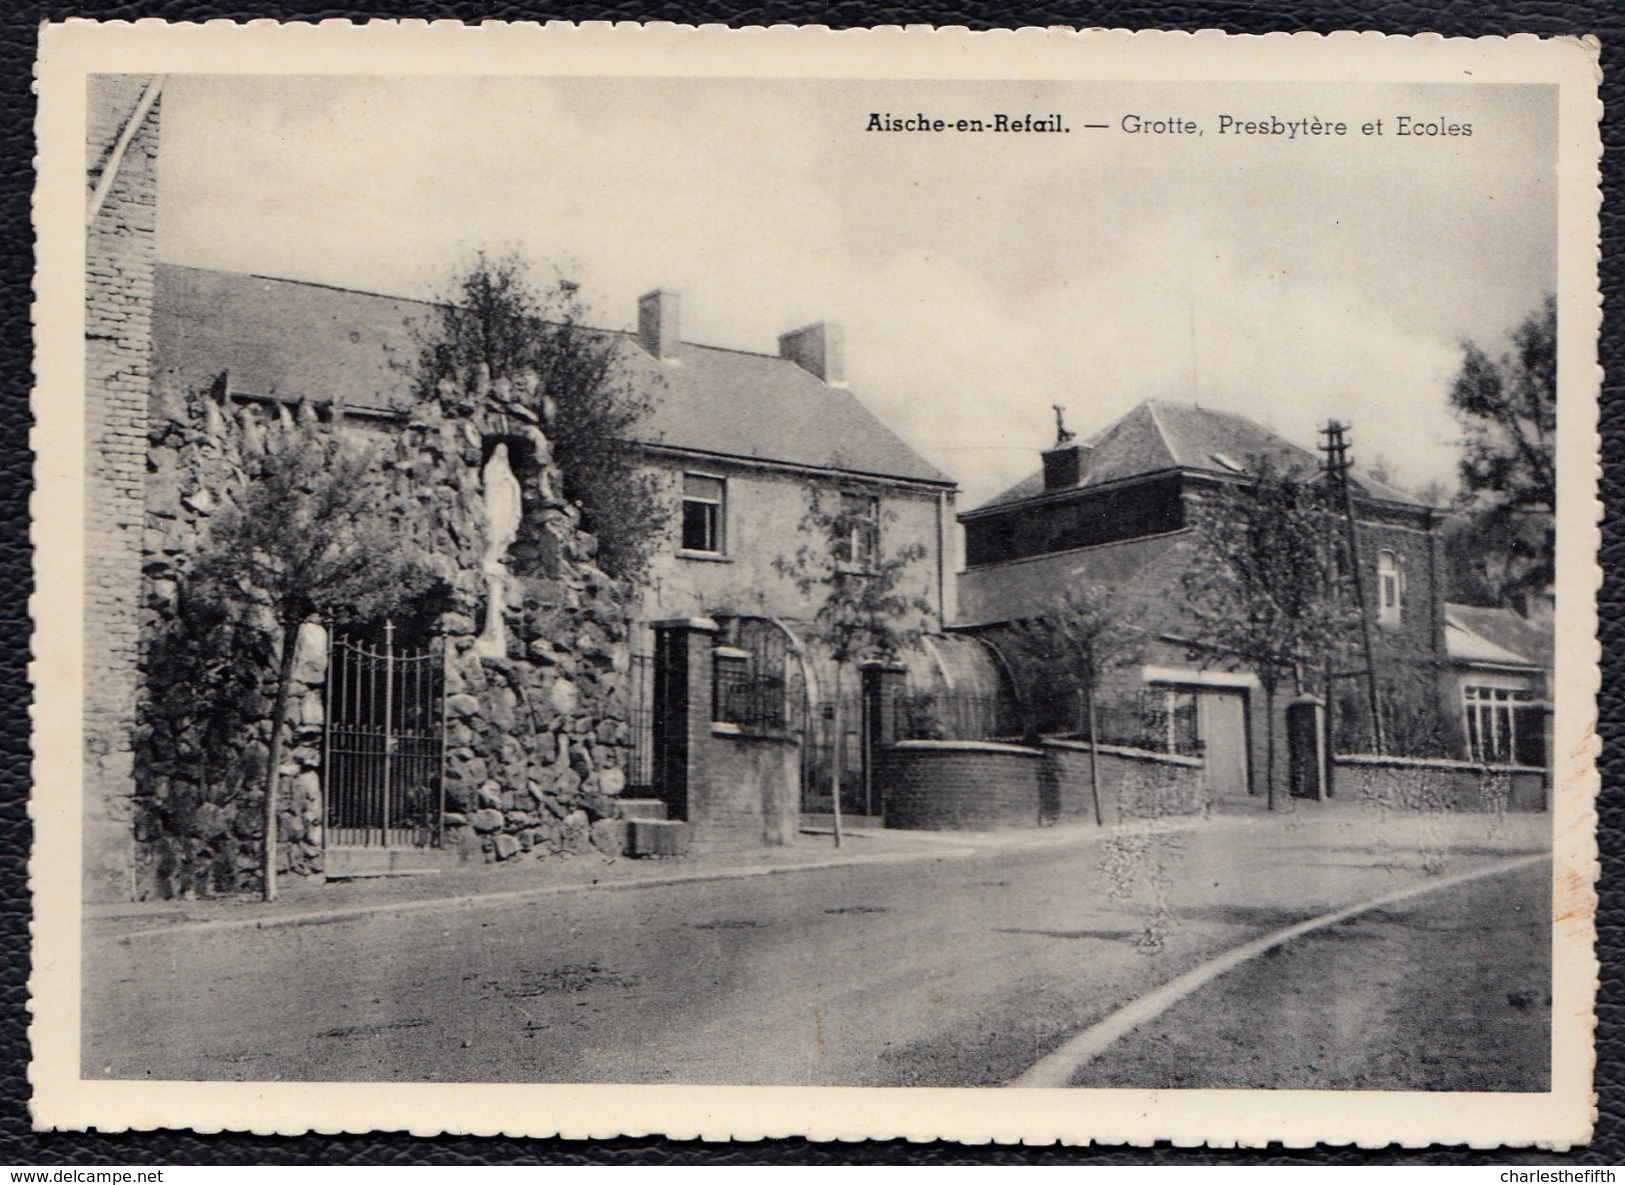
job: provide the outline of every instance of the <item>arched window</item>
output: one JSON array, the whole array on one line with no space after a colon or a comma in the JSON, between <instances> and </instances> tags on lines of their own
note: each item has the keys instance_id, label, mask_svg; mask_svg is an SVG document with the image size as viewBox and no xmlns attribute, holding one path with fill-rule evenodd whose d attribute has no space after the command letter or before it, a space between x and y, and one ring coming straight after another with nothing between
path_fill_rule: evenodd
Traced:
<instances>
[{"instance_id":1,"label":"arched window","mask_svg":"<svg viewBox=\"0 0 1625 1185\"><path fill-rule=\"evenodd\" d=\"M1398 623L1401 618L1401 605L1403 584L1396 554L1390 550L1380 550L1377 555L1378 591L1378 621L1384 623Z\"/></svg>"}]
</instances>

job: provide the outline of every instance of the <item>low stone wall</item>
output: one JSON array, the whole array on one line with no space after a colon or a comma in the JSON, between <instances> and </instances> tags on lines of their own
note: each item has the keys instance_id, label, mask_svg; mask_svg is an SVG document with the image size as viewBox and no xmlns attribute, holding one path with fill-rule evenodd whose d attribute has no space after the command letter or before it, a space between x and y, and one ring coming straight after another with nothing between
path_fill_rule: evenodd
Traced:
<instances>
[{"instance_id":1,"label":"low stone wall","mask_svg":"<svg viewBox=\"0 0 1625 1185\"><path fill-rule=\"evenodd\" d=\"M706 746L703 789L692 798L688 823L693 830L689 851L700 852L753 848L792 843L800 827L800 743L791 734L743 732L729 725L715 725Z\"/></svg>"},{"instance_id":2,"label":"low stone wall","mask_svg":"<svg viewBox=\"0 0 1625 1185\"><path fill-rule=\"evenodd\" d=\"M1194 758L1102 743L1096 753L1103 823L1112 824L1131 819L1200 814L1208 807L1203 762ZM1059 822L1091 822L1095 820L1090 749L1086 742L1047 740L1041 746L1044 757L1041 784Z\"/></svg>"},{"instance_id":3,"label":"low stone wall","mask_svg":"<svg viewBox=\"0 0 1625 1185\"><path fill-rule=\"evenodd\" d=\"M1472 812L1477 811L1543 812L1549 808L1546 773L1540 768L1505 765L1486 765L1452 760L1346 755L1335 758L1334 794L1340 799L1372 801L1396 809Z\"/></svg>"}]
</instances>

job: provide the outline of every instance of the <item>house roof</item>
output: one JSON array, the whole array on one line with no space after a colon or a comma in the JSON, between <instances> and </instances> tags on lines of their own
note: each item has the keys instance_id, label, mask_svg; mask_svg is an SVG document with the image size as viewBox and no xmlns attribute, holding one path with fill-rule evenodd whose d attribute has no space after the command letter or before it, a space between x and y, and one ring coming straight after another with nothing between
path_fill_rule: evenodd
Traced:
<instances>
[{"instance_id":1,"label":"house roof","mask_svg":"<svg viewBox=\"0 0 1625 1185\"><path fill-rule=\"evenodd\" d=\"M946 484L953 481L918 455L870 411L852 392L827 384L797 364L778 357L686 343L679 344L673 361L657 360L629 333L618 333L617 355L637 385L655 396L655 407L639 430L644 442L739 457Z\"/></svg>"},{"instance_id":2,"label":"house roof","mask_svg":"<svg viewBox=\"0 0 1625 1185\"><path fill-rule=\"evenodd\" d=\"M1085 453L1077 488L1085 488L1170 469L1234 475L1248 470L1257 458L1268 457L1279 471L1320 473L1320 455L1290 442L1238 414L1169 401L1146 400L1084 443ZM1020 502L1046 493L1041 470L988 501L978 510ZM1419 505L1414 498L1357 470L1350 477L1357 490L1377 499Z\"/></svg>"},{"instance_id":3,"label":"house roof","mask_svg":"<svg viewBox=\"0 0 1625 1185\"><path fill-rule=\"evenodd\" d=\"M153 365L159 380L207 390L224 371L231 392L289 400L340 400L345 406L376 410L401 409L409 404L409 381L404 367L416 360L414 327L425 330L434 323L432 304L286 280L158 263L154 273Z\"/></svg>"},{"instance_id":4,"label":"house roof","mask_svg":"<svg viewBox=\"0 0 1625 1185\"><path fill-rule=\"evenodd\" d=\"M1450 657L1461 661L1530 666L1551 669L1554 645L1551 632L1534 625L1510 609L1446 603L1444 607L1447 626L1447 647Z\"/></svg>"},{"instance_id":5,"label":"house roof","mask_svg":"<svg viewBox=\"0 0 1625 1185\"><path fill-rule=\"evenodd\" d=\"M154 278L154 365L156 374L202 390L226 371L231 392L289 400L340 400L345 406L378 411L405 410L410 401L408 369L418 357L417 336L435 326L434 304L298 281L159 263ZM739 458L950 485L952 480L918 455L846 389L828 385L792 361L772 356L682 342L671 360L654 359L628 331L597 330L614 339L616 355L634 384L654 398L654 408L638 429L645 443Z\"/></svg>"}]
</instances>

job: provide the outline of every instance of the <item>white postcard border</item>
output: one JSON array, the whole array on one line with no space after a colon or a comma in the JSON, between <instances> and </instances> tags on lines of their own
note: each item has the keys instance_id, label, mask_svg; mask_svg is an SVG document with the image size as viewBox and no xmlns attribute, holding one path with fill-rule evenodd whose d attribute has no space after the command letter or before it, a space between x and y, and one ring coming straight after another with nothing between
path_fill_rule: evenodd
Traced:
<instances>
[{"instance_id":1,"label":"white postcard border","mask_svg":"<svg viewBox=\"0 0 1625 1185\"><path fill-rule=\"evenodd\" d=\"M949 1139L970 1142L1255 1145L1569 1145L1587 1140L1593 1120L1595 844L1598 542L1598 159L1597 45L1576 40L1403 38L1369 34L1238 36L1147 32L757 29L568 24L466 27L454 22L178 25L72 22L43 30L39 66L37 225L34 545L36 550L34 714L32 1064L33 1120L40 1129L148 1130L161 1127L277 1133L393 1131L597 1138L658 1133L675 1138ZM154 1083L80 1080L79 808L83 537L83 211L84 77L91 72L176 72L1033 78L1438 81L1553 83L1561 88L1559 300L1560 350L1558 609L1554 908L1553 1091L1541 1095L1359 1092L765 1088L473 1084Z\"/></svg>"}]
</instances>

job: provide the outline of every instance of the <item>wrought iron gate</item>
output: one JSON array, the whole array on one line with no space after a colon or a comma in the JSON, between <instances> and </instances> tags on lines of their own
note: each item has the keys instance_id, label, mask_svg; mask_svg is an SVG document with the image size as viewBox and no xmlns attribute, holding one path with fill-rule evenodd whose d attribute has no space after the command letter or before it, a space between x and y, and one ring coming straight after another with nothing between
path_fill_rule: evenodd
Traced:
<instances>
[{"instance_id":1,"label":"wrought iron gate","mask_svg":"<svg viewBox=\"0 0 1625 1185\"><path fill-rule=\"evenodd\" d=\"M332 847L436 847L440 845L443 808L444 705L444 646L431 643L418 648L396 648L393 626L386 624L381 647L335 635L330 644L326 692L324 778L327 844Z\"/></svg>"},{"instance_id":2,"label":"wrought iron gate","mask_svg":"<svg viewBox=\"0 0 1625 1185\"><path fill-rule=\"evenodd\" d=\"M838 764L841 771L843 813L850 815L866 814L874 802L865 764L863 699L857 670L845 671L841 693L840 730L837 736L834 696L834 667L826 660L816 664L806 645L782 621L760 617L718 618L724 628L721 640L747 651L750 657L728 686L718 688L719 719L753 728L792 731L801 739L802 808L811 814L832 813L834 773Z\"/></svg>"}]
</instances>

